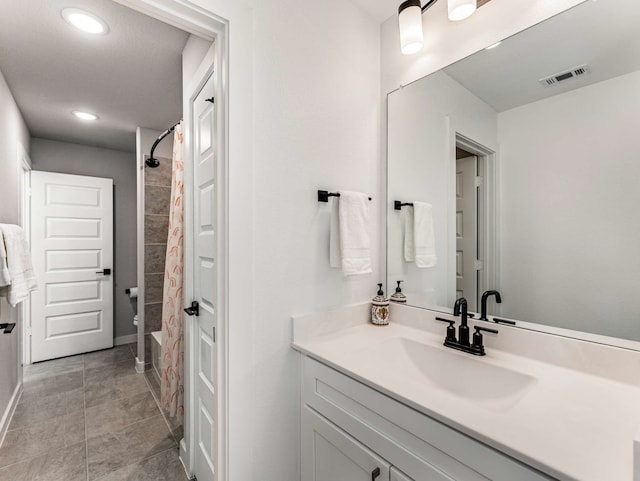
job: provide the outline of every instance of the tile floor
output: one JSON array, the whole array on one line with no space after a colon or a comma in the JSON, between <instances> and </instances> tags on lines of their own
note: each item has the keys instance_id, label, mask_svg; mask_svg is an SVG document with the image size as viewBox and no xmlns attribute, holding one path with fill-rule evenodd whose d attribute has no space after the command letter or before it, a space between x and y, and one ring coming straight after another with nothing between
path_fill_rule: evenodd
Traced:
<instances>
[{"instance_id":1,"label":"tile floor","mask_svg":"<svg viewBox=\"0 0 640 481\"><path fill-rule=\"evenodd\" d=\"M157 404L160 387L149 371L143 375L134 373L134 345L126 345L111 349L36 364L25 368L23 393L0 451L0 481L186 481L187 477L178 458L178 443L182 436L182 427L164 414Z\"/></svg>"}]
</instances>

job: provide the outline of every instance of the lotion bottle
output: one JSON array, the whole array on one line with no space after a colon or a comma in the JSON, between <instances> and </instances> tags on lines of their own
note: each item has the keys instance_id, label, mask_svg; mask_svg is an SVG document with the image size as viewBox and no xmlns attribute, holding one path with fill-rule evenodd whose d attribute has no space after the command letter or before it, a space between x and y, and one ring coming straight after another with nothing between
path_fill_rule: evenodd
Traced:
<instances>
[{"instance_id":1,"label":"lotion bottle","mask_svg":"<svg viewBox=\"0 0 640 481\"><path fill-rule=\"evenodd\" d=\"M371 312L371 322L375 325L380 325L380 326L389 324L389 299L385 297L382 288L383 283L378 283L379 289L376 296L372 299Z\"/></svg>"}]
</instances>

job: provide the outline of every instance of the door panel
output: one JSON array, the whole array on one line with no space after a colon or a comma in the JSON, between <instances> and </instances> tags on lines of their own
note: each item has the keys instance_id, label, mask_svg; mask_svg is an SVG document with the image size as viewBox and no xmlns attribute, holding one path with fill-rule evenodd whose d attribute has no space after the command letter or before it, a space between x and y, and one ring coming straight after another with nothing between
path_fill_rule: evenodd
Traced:
<instances>
[{"instance_id":1,"label":"door panel","mask_svg":"<svg viewBox=\"0 0 640 481\"><path fill-rule=\"evenodd\" d=\"M469 311L477 311L477 272L476 268L477 252L477 189L476 185L477 165L477 156L457 160L456 165L456 290L457 298L466 297Z\"/></svg>"},{"instance_id":2,"label":"door panel","mask_svg":"<svg viewBox=\"0 0 640 481\"><path fill-rule=\"evenodd\" d=\"M99 271L113 267L113 181L109 179L33 171L31 175L31 228L34 268L40 288L32 294L32 362L113 347L113 283L111 275L104 275Z\"/></svg>"},{"instance_id":3,"label":"door panel","mask_svg":"<svg viewBox=\"0 0 640 481\"><path fill-rule=\"evenodd\" d=\"M195 375L194 398L196 410L194 473L199 481L212 481L216 480L215 443L217 426L216 422L217 402L216 365L217 353L215 340L217 293L216 277L217 273L216 265L217 237L214 227L216 223L216 202L217 188L215 176L216 168L215 147L215 115L214 104L206 100L214 96L214 80L211 76L193 102L194 150L194 166L193 170L194 202L194 248L195 268L192 273L194 280L194 296L200 307L200 312L194 323L195 349L194 358L196 370Z\"/></svg>"}]
</instances>

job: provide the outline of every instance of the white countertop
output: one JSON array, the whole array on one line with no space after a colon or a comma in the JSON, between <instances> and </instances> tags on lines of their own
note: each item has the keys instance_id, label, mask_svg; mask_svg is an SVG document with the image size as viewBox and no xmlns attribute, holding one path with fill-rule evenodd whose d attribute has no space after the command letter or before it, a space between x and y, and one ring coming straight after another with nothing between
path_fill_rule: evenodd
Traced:
<instances>
[{"instance_id":1,"label":"white countertop","mask_svg":"<svg viewBox=\"0 0 640 481\"><path fill-rule=\"evenodd\" d=\"M403 324L398 318L388 326L380 327L361 321L338 324L326 315L326 327L300 328L307 322L323 322L318 315L294 320L294 348L434 418L546 473L563 480L590 481L632 481L634 477L634 441L640 431L640 387L632 383L621 382L580 370L561 367L529 357L519 356L493 346L487 346L487 355L479 358L442 346L446 325L437 326L443 334L434 334L432 326L424 330L414 323ZM536 382L515 400L503 405L486 405L421 383L420 366L401 358L384 359L384 346L393 341L406 339L449 351L454 355L467 356L480 363L494 364L536 378ZM382 363L370 363L372 350L383 359ZM358 318L362 316L361 306L347 308L347 314L357 312ZM491 326L503 330L505 326Z\"/></svg>"}]
</instances>

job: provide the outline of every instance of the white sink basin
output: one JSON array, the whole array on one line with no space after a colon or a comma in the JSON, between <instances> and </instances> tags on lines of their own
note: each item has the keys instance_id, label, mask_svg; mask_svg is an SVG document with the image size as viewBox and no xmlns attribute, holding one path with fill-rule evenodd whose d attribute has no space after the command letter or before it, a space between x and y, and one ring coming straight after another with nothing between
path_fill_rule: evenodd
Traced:
<instances>
[{"instance_id":1,"label":"white sink basin","mask_svg":"<svg viewBox=\"0 0 640 481\"><path fill-rule=\"evenodd\" d=\"M474 356L441 346L436 346L403 338L394 338L384 342L368 352L372 357L369 361L384 371L393 371L396 376L409 377L412 383L420 383L445 392L456 397L465 399L475 404L494 410L503 410L508 409L520 400L538 381L535 377L488 362L486 358Z\"/></svg>"}]
</instances>

